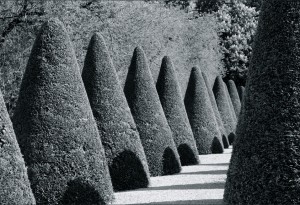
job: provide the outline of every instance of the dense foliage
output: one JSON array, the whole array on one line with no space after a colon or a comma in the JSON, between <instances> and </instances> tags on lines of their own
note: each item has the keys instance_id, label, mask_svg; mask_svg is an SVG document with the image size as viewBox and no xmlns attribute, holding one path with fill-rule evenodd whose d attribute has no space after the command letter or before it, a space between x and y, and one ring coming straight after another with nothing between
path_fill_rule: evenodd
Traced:
<instances>
[{"instance_id":1,"label":"dense foliage","mask_svg":"<svg viewBox=\"0 0 300 205\"><path fill-rule=\"evenodd\" d=\"M247 73L252 52L252 46L255 32L256 32L258 12L252 7L248 7L243 3L233 0L229 3L223 4L218 11L217 14L220 24L220 32L221 48L223 52L223 60L226 72L226 76L227 78L235 80L237 84L245 84Z\"/></svg>"},{"instance_id":2,"label":"dense foliage","mask_svg":"<svg viewBox=\"0 0 300 205\"><path fill-rule=\"evenodd\" d=\"M205 15L196 19L192 15L176 7L166 7L160 3L137 1L65 1L50 0L38 2L34 0L18 0L14 1L0 1L0 35L2 39L0 43L0 70L1 86L6 104L12 114L27 60L39 27L44 20L56 15L66 26L72 40L80 67L82 68L89 40L94 31L100 31L105 39L122 85L126 76L133 49L138 45L142 45L148 57L151 70L155 80L158 75L162 57L166 55L171 57L178 73L181 87L184 92L186 87L191 67L197 65L209 74L210 81L220 72L216 68L222 68L221 61L221 53L218 45L217 26L216 21L212 15Z\"/></svg>"}]
</instances>

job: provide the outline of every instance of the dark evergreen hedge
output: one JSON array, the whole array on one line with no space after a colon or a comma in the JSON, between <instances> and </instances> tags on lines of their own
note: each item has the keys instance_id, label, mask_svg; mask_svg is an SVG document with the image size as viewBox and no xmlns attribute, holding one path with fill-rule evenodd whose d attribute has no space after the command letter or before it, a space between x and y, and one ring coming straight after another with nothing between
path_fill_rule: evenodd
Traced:
<instances>
[{"instance_id":1,"label":"dark evergreen hedge","mask_svg":"<svg viewBox=\"0 0 300 205\"><path fill-rule=\"evenodd\" d=\"M175 143L172 136L172 132L168 124L161 105L150 70L147 64L144 52L140 47L135 48L129 69L124 89L125 94L134 119L137 126L147 159L151 175L155 176L178 173L181 171L181 165Z\"/></svg>"},{"instance_id":2,"label":"dark evergreen hedge","mask_svg":"<svg viewBox=\"0 0 300 205\"><path fill-rule=\"evenodd\" d=\"M234 119L236 124L237 122L237 118L234 108L231 98L229 94L229 90L225 82L223 80L224 85L226 89L225 88L227 101L229 102L229 104L231 113L230 113Z\"/></svg>"},{"instance_id":3,"label":"dark evergreen hedge","mask_svg":"<svg viewBox=\"0 0 300 205\"><path fill-rule=\"evenodd\" d=\"M43 24L33 46L20 89L20 93L13 121L17 138L27 166L32 189L38 204L79 204L87 198L93 199L90 204L101 204L111 202L113 195L113 191L104 151L95 121L81 77L80 72L70 40L64 25L57 19L50 19Z\"/></svg>"},{"instance_id":4,"label":"dark evergreen hedge","mask_svg":"<svg viewBox=\"0 0 300 205\"><path fill-rule=\"evenodd\" d=\"M117 190L125 190L146 187L149 185L150 176L146 158L139 135L124 94L119 82L116 71L114 67L107 48L103 38L100 33L95 33L91 39L86 56L82 73L82 77L97 124L105 151L114 189Z\"/></svg>"},{"instance_id":5,"label":"dark evergreen hedge","mask_svg":"<svg viewBox=\"0 0 300 205\"><path fill-rule=\"evenodd\" d=\"M229 146L229 142L227 136L226 130L225 130L223 122L217 106L217 105L212 89L210 86L208 79L205 73L203 72L202 71L202 75L205 82L206 86L210 99L213 110L217 121L220 132L222 135L222 140L224 148L228 148Z\"/></svg>"},{"instance_id":6,"label":"dark evergreen hedge","mask_svg":"<svg viewBox=\"0 0 300 205\"><path fill-rule=\"evenodd\" d=\"M182 165L192 165L199 164L198 152L192 130L190 126L187 114L185 108L177 77L170 58L166 55L162 60L159 76L156 85L160 100L162 106L169 125L173 133L173 137L176 145L177 145L177 149L180 156L180 160Z\"/></svg>"},{"instance_id":7,"label":"dark evergreen hedge","mask_svg":"<svg viewBox=\"0 0 300 205\"><path fill-rule=\"evenodd\" d=\"M0 191L0 205L32 205L36 204L30 185L27 174L27 170L14 132L12 124L7 111L5 105L1 91L0 92L0 151L0 184L1 182Z\"/></svg>"},{"instance_id":8,"label":"dark evergreen hedge","mask_svg":"<svg viewBox=\"0 0 300 205\"><path fill-rule=\"evenodd\" d=\"M238 86L237 88L240 100L241 104L242 103L244 94L245 88L244 86Z\"/></svg>"},{"instance_id":9,"label":"dark evergreen hedge","mask_svg":"<svg viewBox=\"0 0 300 205\"><path fill-rule=\"evenodd\" d=\"M264 0L260 15L251 64L249 70L249 76L246 85L246 92L244 96L242 112L241 115L242 119L238 125L236 139L227 178L224 196L224 200L229 204L300 204L300 119L300 108L299 104L300 92L300 83L299 79L300 71L300 51L299 47L300 43L300 1Z\"/></svg>"},{"instance_id":10,"label":"dark evergreen hedge","mask_svg":"<svg viewBox=\"0 0 300 205\"><path fill-rule=\"evenodd\" d=\"M234 81L233 80L229 80L227 83L228 91L229 91L229 95L231 99L235 113L237 117L237 119L240 113L241 107L241 103L237 89Z\"/></svg>"},{"instance_id":11,"label":"dark evergreen hedge","mask_svg":"<svg viewBox=\"0 0 300 205\"><path fill-rule=\"evenodd\" d=\"M236 126L236 122L232 114L232 110L231 110L229 102L227 96L227 89L225 84L221 76L218 76L215 81L213 88L213 92L215 97L218 108L220 114L228 137L230 133L235 133Z\"/></svg>"},{"instance_id":12,"label":"dark evergreen hedge","mask_svg":"<svg viewBox=\"0 0 300 205\"><path fill-rule=\"evenodd\" d=\"M185 96L185 105L191 127L192 128L199 154L223 153L224 149L222 142L222 138L218 126L210 100L208 92L203 78L200 69L196 67L193 67L191 73L187 89Z\"/></svg>"}]
</instances>

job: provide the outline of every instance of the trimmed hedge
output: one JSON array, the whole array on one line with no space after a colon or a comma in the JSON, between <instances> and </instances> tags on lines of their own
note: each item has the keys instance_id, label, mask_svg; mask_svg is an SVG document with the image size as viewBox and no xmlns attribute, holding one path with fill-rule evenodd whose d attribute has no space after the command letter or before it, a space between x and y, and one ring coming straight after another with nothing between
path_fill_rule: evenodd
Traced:
<instances>
[{"instance_id":1,"label":"trimmed hedge","mask_svg":"<svg viewBox=\"0 0 300 205\"><path fill-rule=\"evenodd\" d=\"M243 98L245 90L245 87L243 86L238 86L237 88L240 100L241 104L243 102Z\"/></svg>"},{"instance_id":2,"label":"trimmed hedge","mask_svg":"<svg viewBox=\"0 0 300 205\"><path fill-rule=\"evenodd\" d=\"M224 199L228 204L300 204L300 182L299 178L300 162L300 109L299 105L300 91L300 83L299 79L300 71L300 51L299 47L300 39L300 2L296 1L268 0L264 0L262 5L250 68L243 102L243 106L241 115L242 119L237 128L237 135L227 177Z\"/></svg>"},{"instance_id":3,"label":"trimmed hedge","mask_svg":"<svg viewBox=\"0 0 300 205\"><path fill-rule=\"evenodd\" d=\"M217 120L216 120L207 89L203 78L200 69L194 66L191 71L190 77L187 89L185 96L185 105L191 127L193 131L195 139L199 154L222 153L224 152L224 148L222 143L221 134L218 128Z\"/></svg>"},{"instance_id":4,"label":"trimmed hedge","mask_svg":"<svg viewBox=\"0 0 300 205\"><path fill-rule=\"evenodd\" d=\"M212 90L210 86L210 84L208 78L204 72L202 72L202 76L205 82L206 86L209 96L214 113L217 121L220 132L222 135L222 140L224 148L228 148L229 147L229 143L222 119L220 115L220 113L218 109L216 101Z\"/></svg>"},{"instance_id":5,"label":"trimmed hedge","mask_svg":"<svg viewBox=\"0 0 300 205\"><path fill-rule=\"evenodd\" d=\"M43 24L35 41L26 69L21 86L20 93L13 121L17 137L28 168L28 174L37 204L79 204L89 196L90 204L101 204L110 202L113 197L113 191L104 151L95 121L81 77L80 72L71 43L65 27L58 19L54 18L47 21Z\"/></svg>"},{"instance_id":6,"label":"trimmed hedge","mask_svg":"<svg viewBox=\"0 0 300 205\"><path fill-rule=\"evenodd\" d=\"M161 105L150 70L147 64L144 52L140 47L135 48L125 84L124 91L135 122L137 126L144 149L147 159L151 175L155 176L179 173L181 170L181 166L178 153L172 136L172 132L168 124Z\"/></svg>"},{"instance_id":7,"label":"trimmed hedge","mask_svg":"<svg viewBox=\"0 0 300 205\"><path fill-rule=\"evenodd\" d=\"M0 204L7 205L29 205L36 204L30 185L27 174L27 170L14 132L12 124L5 106L5 105L1 90L0 93L0 152L0 176L1 180L0 193Z\"/></svg>"},{"instance_id":8,"label":"trimmed hedge","mask_svg":"<svg viewBox=\"0 0 300 205\"><path fill-rule=\"evenodd\" d=\"M231 134L229 133L235 133L236 126L236 122L232 114L232 112L227 96L226 92L227 90L226 86L221 76L218 76L215 81L213 88L213 92L215 97L218 108L220 114L226 131L227 137Z\"/></svg>"},{"instance_id":9,"label":"trimmed hedge","mask_svg":"<svg viewBox=\"0 0 300 205\"><path fill-rule=\"evenodd\" d=\"M234 81L233 80L229 80L227 83L228 91L229 91L229 95L231 99L235 113L238 119L240 113L241 107L241 103L237 89Z\"/></svg>"},{"instance_id":10,"label":"trimmed hedge","mask_svg":"<svg viewBox=\"0 0 300 205\"><path fill-rule=\"evenodd\" d=\"M178 152L180 156L180 160L182 165L192 165L199 164L198 152L192 130L189 123L188 117L186 112L177 77L171 61L170 57L166 56L162 60L162 62L158 79L156 85L157 90L160 100L162 106L169 125L173 134L173 138L177 147Z\"/></svg>"},{"instance_id":11,"label":"trimmed hedge","mask_svg":"<svg viewBox=\"0 0 300 205\"><path fill-rule=\"evenodd\" d=\"M94 116L96 120L105 152L112 181L115 190L124 190L147 187L149 184L150 176L145 154L141 142L139 135L124 94L119 82L116 71L114 67L107 48L103 38L100 33L95 33L91 38L86 56L82 73L83 81L87 92Z\"/></svg>"},{"instance_id":12,"label":"trimmed hedge","mask_svg":"<svg viewBox=\"0 0 300 205\"><path fill-rule=\"evenodd\" d=\"M226 89L225 88L227 101L229 102L229 104L231 113L230 113L234 119L236 124L237 122L237 117L235 113L234 107L230 96L229 94L229 90L225 82L223 80L224 85Z\"/></svg>"}]
</instances>

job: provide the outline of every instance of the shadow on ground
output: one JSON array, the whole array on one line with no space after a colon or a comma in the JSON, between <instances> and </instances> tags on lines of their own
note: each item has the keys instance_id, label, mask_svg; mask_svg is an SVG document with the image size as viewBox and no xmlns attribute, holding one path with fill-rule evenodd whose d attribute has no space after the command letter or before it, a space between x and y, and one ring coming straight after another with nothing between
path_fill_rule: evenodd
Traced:
<instances>
[{"instance_id":1,"label":"shadow on ground","mask_svg":"<svg viewBox=\"0 0 300 205\"><path fill-rule=\"evenodd\" d=\"M205 171L189 172L181 173L178 175L218 175L227 174L227 170L214 170L210 171Z\"/></svg>"}]
</instances>

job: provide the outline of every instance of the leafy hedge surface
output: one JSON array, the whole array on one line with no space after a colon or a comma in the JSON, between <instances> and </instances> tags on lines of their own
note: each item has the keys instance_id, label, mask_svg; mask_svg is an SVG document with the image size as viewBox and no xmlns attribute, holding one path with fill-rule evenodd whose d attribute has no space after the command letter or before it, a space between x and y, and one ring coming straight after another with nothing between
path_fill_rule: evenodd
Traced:
<instances>
[{"instance_id":1,"label":"leafy hedge surface","mask_svg":"<svg viewBox=\"0 0 300 205\"><path fill-rule=\"evenodd\" d=\"M7 112L1 91L0 92L0 131L0 174L1 178L0 195L0 204L7 205L20 205L18 204L30 205L35 204L35 199L32 192L28 178L24 160L21 153L13 128L11 121Z\"/></svg>"},{"instance_id":2,"label":"leafy hedge surface","mask_svg":"<svg viewBox=\"0 0 300 205\"><path fill-rule=\"evenodd\" d=\"M170 57L166 56L162 59L162 63L157 83L156 84L157 91L159 95L161 104L163 108L166 117L173 134L173 138L177 147L182 165L192 165L199 164L198 152L192 130L190 126L187 114L185 108L184 103L176 74L172 63Z\"/></svg>"},{"instance_id":3,"label":"leafy hedge surface","mask_svg":"<svg viewBox=\"0 0 300 205\"><path fill-rule=\"evenodd\" d=\"M111 181L103 147L83 83L70 40L64 25L58 19L50 19L44 23L34 44L22 83L16 111L13 120L16 135L28 169L28 174L35 197L38 204L75 204L87 199L89 203L96 204L108 203L113 196Z\"/></svg>"},{"instance_id":4,"label":"leafy hedge surface","mask_svg":"<svg viewBox=\"0 0 300 205\"><path fill-rule=\"evenodd\" d=\"M213 89L213 91L216 101L222 120L223 121L227 136L229 136L230 133L235 133L236 123L236 122L232 114L232 111L230 107L226 92L227 89L225 84L221 76L218 76L215 81Z\"/></svg>"},{"instance_id":5,"label":"leafy hedge surface","mask_svg":"<svg viewBox=\"0 0 300 205\"><path fill-rule=\"evenodd\" d=\"M147 159L151 175L154 176L164 175L178 173L181 171L181 166L178 153L172 136L172 132L169 126L160 103L159 97L154 84L150 70L147 64L144 52L139 46L134 51L131 63L125 85L124 90L127 100L139 132Z\"/></svg>"},{"instance_id":6,"label":"leafy hedge surface","mask_svg":"<svg viewBox=\"0 0 300 205\"><path fill-rule=\"evenodd\" d=\"M300 52L299 48L300 38L299 34L300 30L300 4L298 1L264 0L262 6L251 64L249 71L249 78L247 82L243 108L241 115L242 119L237 128L237 135L227 177L224 198L228 204L300 204L300 183L299 179L300 161L299 153L300 151L300 133L299 129L300 125L300 109L299 105L300 89L299 75L300 73Z\"/></svg>"},{"instance_id":7,"label":"leafy hedge surface","mask_svg":"<svg viewBox=\"0 0 300 205\"><path fill-rule=\"evenodd\" d=\"M150 176L145 154L141 142L138 132L121 86L120 86L118 78L103 38L100 33L95 33L91 39L86 56L82 76L83 80L98 127L102 141L104 147L112 181L115 190L123 190L146 187L149 185Z\"/></svg>"},{"instance_id":8,"label":"leafy hedge surface","mask_svg":"<svg viewBox=\"0 0 300 205\"><path fill-rule=\"evenodd\" d=\"M230 96L229 94L229 90L225 82L223 80L223 85L224 83L226 97L230 107L230 113L234 119L235 123L237 123L237 117L235 113L234 107Z\"/></svg>"},{"instance_id":9,"label":"leafy hedge surface","mask_svg":"<svg viewBox=\"0 0 300 205\"><path fill-rule=\"evenodd\" d=\"M185 106L194 135L199 154L223 153L224 149L222 142L221 135L218 126L210 100L208 92L203 78L200 69L196 67L193 67L191 73L189 82L185 97Z\"/></svg>"},{"instance_id":10,"label":"leafy hedge surface","mask_svg":"<svg viewBox=\"0 0 300 205\"><path fill-rule=\"evenodd\" d=\"M42 4L45 11L45 15L37 18L33 18L29 16L9 34L2 48L0 46L0 76L1 80L0 87L2 89L5 101L9 109L10 115L13 114L15 102L18 96L21 81L30 53L31 48L36 37L38 29L43 21L53 16L58 17L65 25L68 31L74 47L79 66L82 69L90 38L94 32L101 32L105 39L119 78L121 85L124 85L134 48L138 45L142 45L149 60L149 66L155 82L157 78L162 58L166 55L171 57L176 68L178 75L179 83L183 92L185 92L190 72L193 65L198 65L207 73L211 83L219 72L218 68L222 68L221 61L222 56L219 46L219 39L217 33L217 21L213 15L205 15L196 19L183 11L173 7L167 8L163 5L159 3L149 3L142 1L87 1L93 3L86 7L87 0L69 1L35 1L29 0L35 4ZM14 8L15 1L0 1L0 14L4 9L11 10L17 10L21 8ZM0 32L5 28L0 17ZM6 8L3 4L8 4Z\"/></svg>"},{"instance_id":11,"label":"leafy hedge surface","mask_svg":"<svg viewBox=\"0 0 300 205\"><path fill-rule=\"evenodd\" d=\"M245 87L243 86L238 86L237 88L240 100L241 104L243 102L243 98L245 90Z\"/></svg>"},{"instance_id":12,"label":"leafy hedge surface","mask_svg":"<svg viewBox=\"0 0 300 205\"><path fill-rule=\"evenodd\" d=\"M234 81L233 80L229 80L227 83L227 85L229 93L230 98L232 102L235 113L237 117L237 119L240 113L241 108L241 104L238 92Z\"/></svg>"},{"instance_id":13,"label":"leafy hedge surface","mask_svg":"<svg viewBox=\"0 0 300 205\"><path fill-rule=\"evenodd\" d=\"M219 111L217 105L216 100L211 87L210 87L208 79L205 73L203 72L202 71L202 76L205 82L208 92L211 103L214 113L215 116L218 124L218 127L222 136L222 140L224 148L228 148L229 146L229 142L227 136L226 130Z\"/></svg>"}]
</instances>

